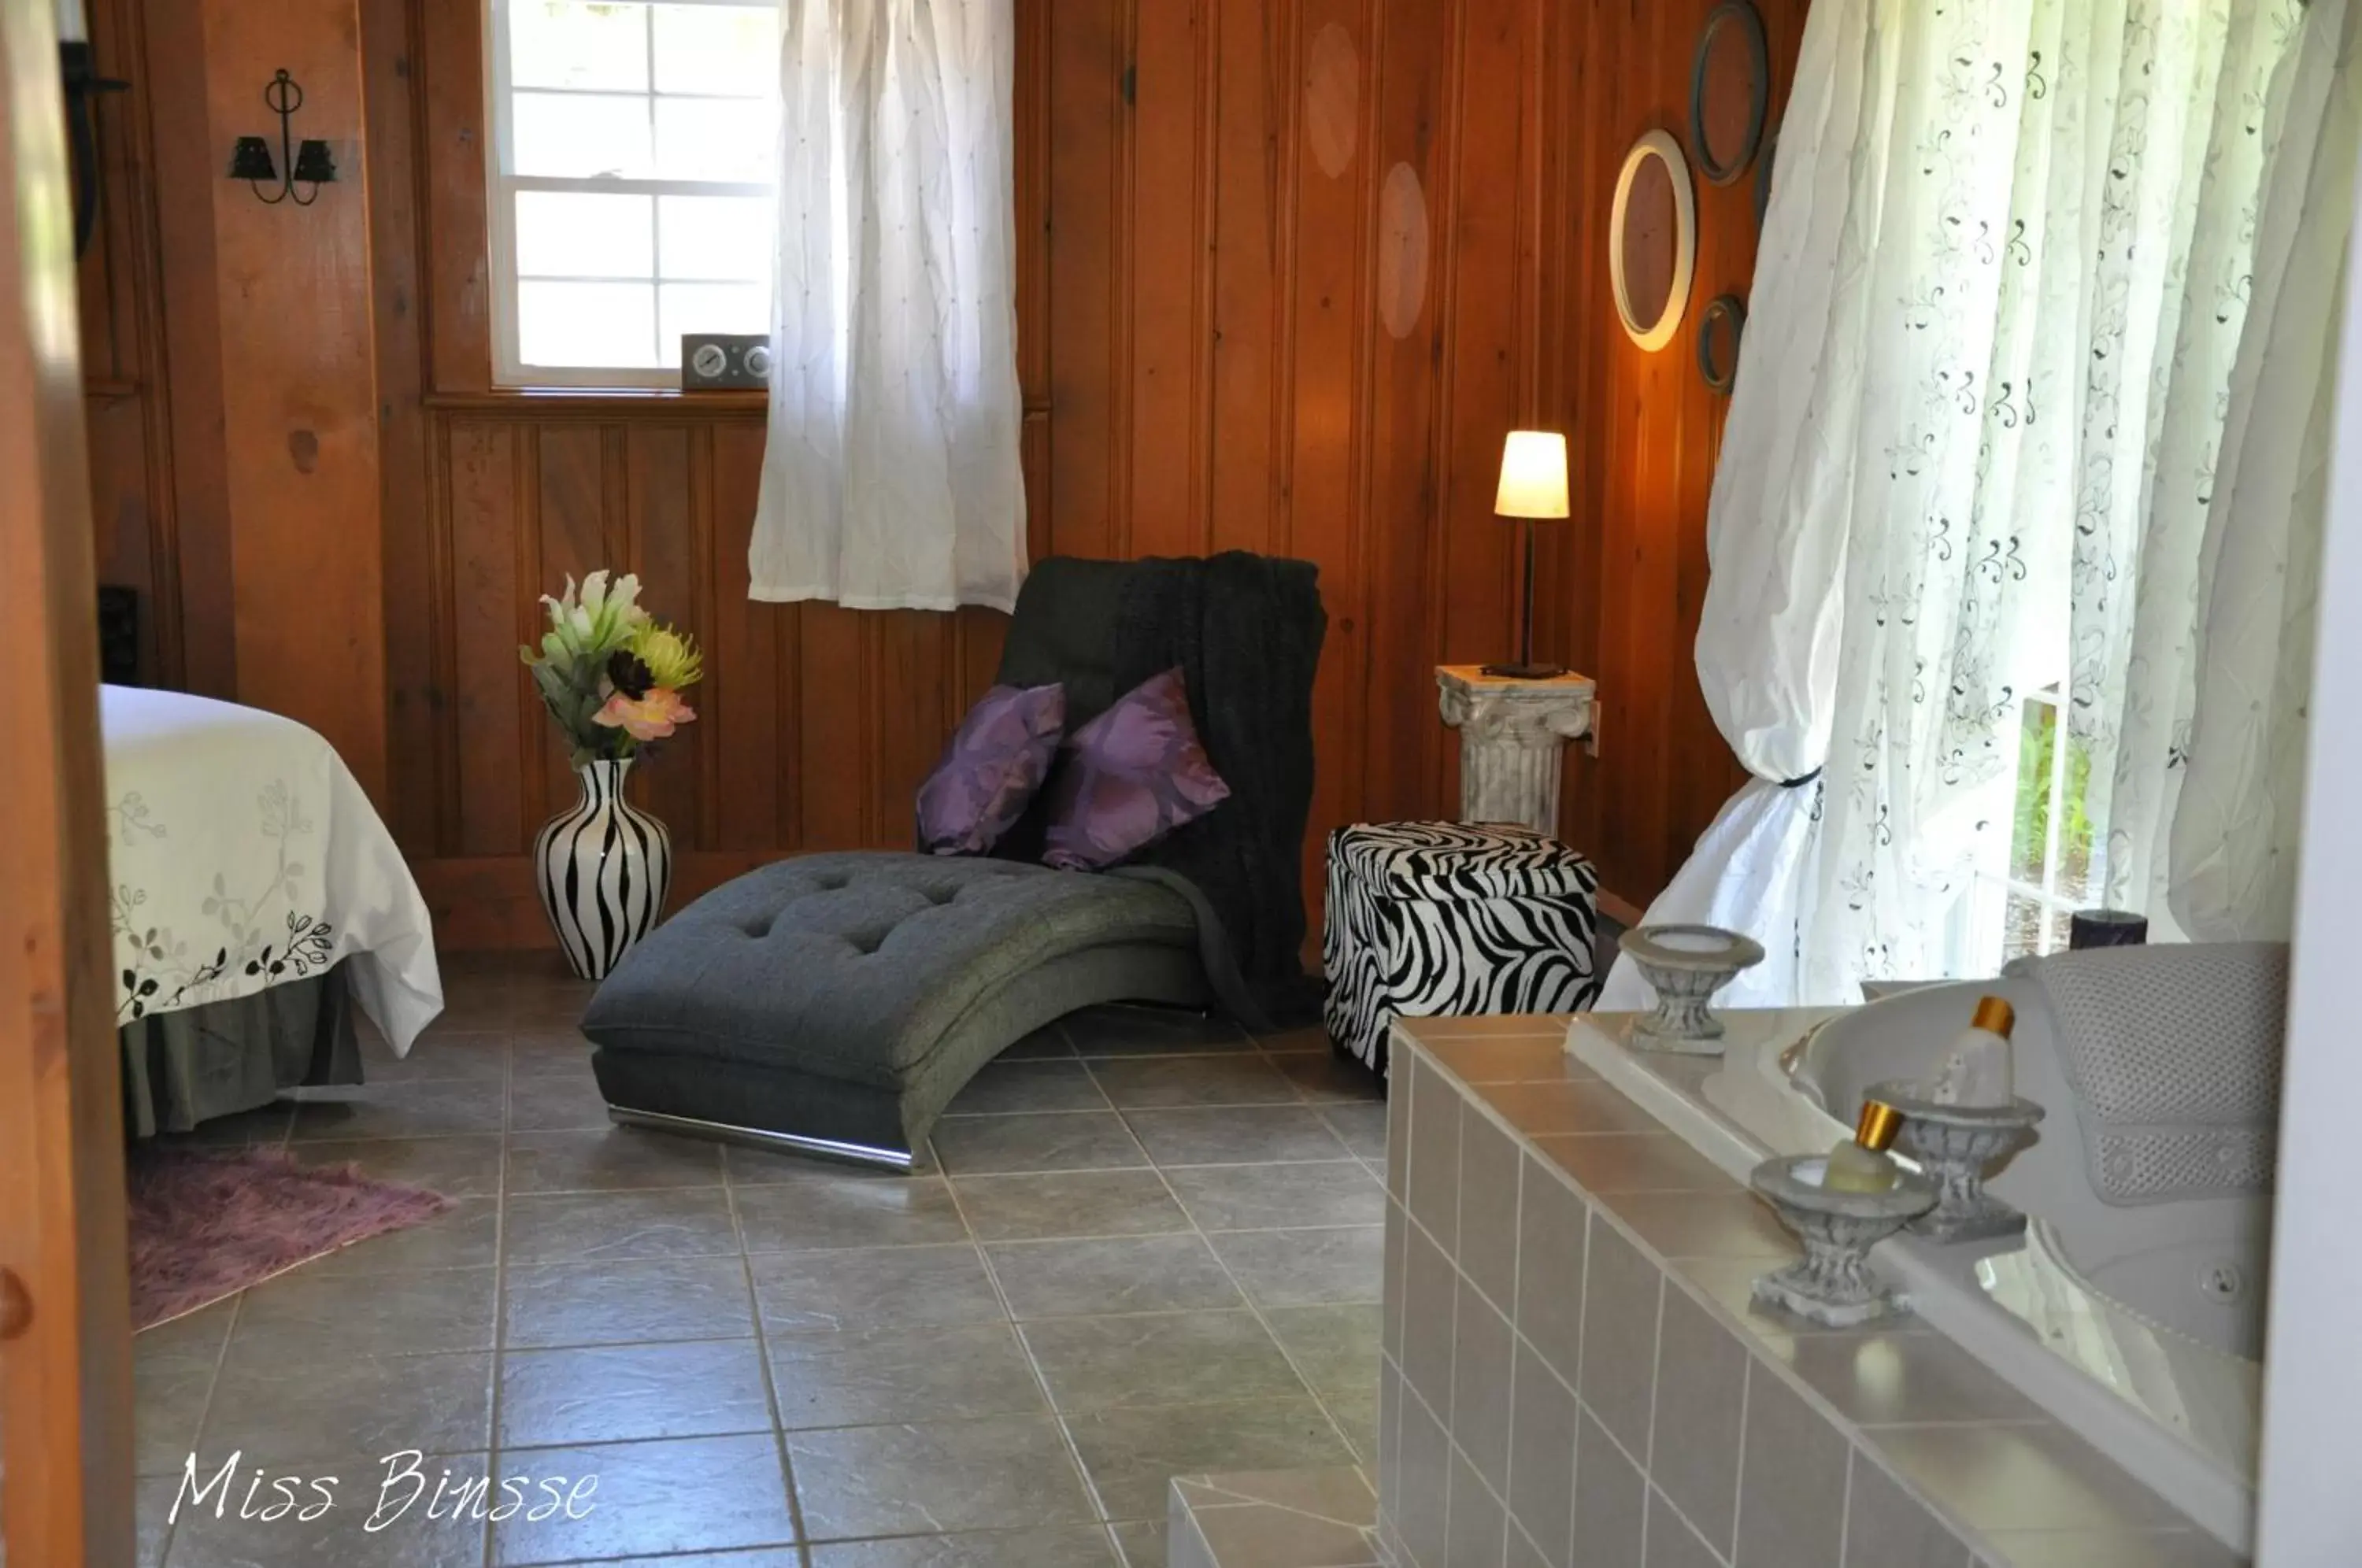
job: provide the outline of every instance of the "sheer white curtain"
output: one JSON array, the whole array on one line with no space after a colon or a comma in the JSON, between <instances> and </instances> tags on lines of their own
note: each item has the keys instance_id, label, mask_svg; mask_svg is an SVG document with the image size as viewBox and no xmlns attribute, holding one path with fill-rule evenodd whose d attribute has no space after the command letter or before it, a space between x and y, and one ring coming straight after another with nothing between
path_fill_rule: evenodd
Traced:
<instances>
[{"instance_id":1,"label":"sheer white curtain","mask_svg":"<svg viewBox=\"0 0 2362 1568\"><path fill-rule=\"evenodd\" d=\"M783 0L778 272L767 450L750 553L751 597L760 600L828 599L857 609L1011 607L1024 570L1024 500L1019 464L1021 404L1014 353L1013 164L1014 0Z\"/></svg>"},{"instance_id":2,"label":"sheer white curtain","mask_svg":"<svg viewBox=\"0 0 2362 1568\"><path fill-rule=\"evenodd\" d=\"M2254 246L2252 300L2232 378L2222 450L2191 506L2159 520L2145 543L2124 705L2099 717L2118 726L2113 801L2106 813L2105 896L2114 905L2144 909L2164 928L2203 941L2289 936L2312 661L2313 602L2323 514L2323 491L2357 149L2362 142L2362 77L2352 69L2362 33L2362 7L2345 0L2314 0L2304 17L2305 36L2268 107L2279 118L2265 134L2273 146Z\"/></svg>"},{"instance_id":3,"label":"sheer white curtain","mask_svg":"<svg viewBox=\"0 0 2362 1568\"><path fill-rule=\"evenodd\" d=\"M2286 61L2304 14L2297 0L2001 0L1937 7L1905 0L1823 0L1812 9L1783 133L1739 377L1710 504L1712 571L1696 655L1709 710L1755 779L1727 806L1650 918L1705 919L1751 933L1772 956L1729 993L1736 1005L1855 1001L1862 979L1956 972L1975 872L2006 866L2023 702L2053 690L2095 779L2116 780L2147 544L2196 559L2246 315L2267 159L2288 117ZM1632 1005L1644 988L1620 966L1605 1005ZM2169 765L2160 746L2125 762L2132 774Z\"/></svg>"}]
</instances>

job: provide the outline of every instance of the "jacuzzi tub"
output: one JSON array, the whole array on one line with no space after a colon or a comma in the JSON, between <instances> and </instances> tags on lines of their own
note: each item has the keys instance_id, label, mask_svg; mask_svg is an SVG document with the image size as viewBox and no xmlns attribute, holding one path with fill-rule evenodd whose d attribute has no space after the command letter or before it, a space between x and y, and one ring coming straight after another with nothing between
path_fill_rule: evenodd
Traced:
<instances>
[{"instance_id":1,"label":"jacuzzi tub","mask_svg":"<svg viewBox=\"0 0 2362 1568\"><path fill-rule=\"evenodd\" d=\"M2049 1045L2046 1013L2032 988L2009 979L1917 989L1851 1010L1722 1010L1729 1033L1720 1060L1631 1050L1625 1043L1629 1014L1584 1014L1570 1026L1569 1051L1738 1180L1771 1154L1822 1153L1849 1132L1864 1088L1884 1078L1929 1079L1978 993L2000 992L2018 1003L2017 1091L2050 1109L2038 1138L1988 1183L1992 1192L2031 1217L2024 1237L1948 1246L1904 1234L1880 1245L1872 1258L1920 1315L2236 1551L2251 1552L2269 1199L2227 1198L2118 1207L2101 1202L2084 1171L2081 1131Z\"/></svg>"}]
</instances>

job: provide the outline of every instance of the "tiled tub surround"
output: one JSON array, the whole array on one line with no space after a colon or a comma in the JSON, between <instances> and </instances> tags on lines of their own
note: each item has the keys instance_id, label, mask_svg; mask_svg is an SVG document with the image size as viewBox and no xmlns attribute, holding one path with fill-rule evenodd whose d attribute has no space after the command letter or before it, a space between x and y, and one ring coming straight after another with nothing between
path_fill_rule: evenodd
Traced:
<instances>
[{"instance_id":1,"label":"tiled tub surround","mask_svg":"<svg viewBox=\"0 0 2362 1568\"><path fill-rule=\"evenodd\" d=\"M1381 1545L1405 1568L2229 1568L2237 1559L1942 1336L1915 1324L1831 1331L1766 1315L1749 1301L1753 1276L1796 1255L1795 1244L1758 1199L1564 1053L1564 1019L1410 1020L1397 1026L1389 1145L1378 1445Z\"/></svg>"},{"instance_id":2,"label":"tiled tub surround","mask_svg":"<svg viewBox=\"0 0 2362 1568\"><path fill-rule=\"evenodd\" d=\"M1190 1016L1110 1008L1043 1030L977 1076L933 1132L938 1171L905 1178L610 1125L575 1032L586 989L530 962L447 966L451 1009L405 1061L370 1056L370 1082L200 1128L200 1142L256 1142L450 1193L459 1204L441 1220L323 1258L138 1339L140 1568L465 1568L588 1562L670 1568L1163 1568L1170 1478L1215 1471L1347 1465L1374 1457L1385 1110L1370 1075L1338 1064L1319 1030L1263 1038ZM426 1521L425 1502L387 1530L363 1531L383 1452L419 1447L435 1471L600 1476L596 1511L576 1521ZM191 1448L213 1469L239 1449L247 1464L341 1476L340 1507L315 1522L165 1518Z\"/></svg>"},{"instance_id":3,"label":"tiled tub surround","mask_svg":"<svg viewBox=\"0 0 2362 1568\"><path fill-rule=\"evenodd\" d=\"M2260 1402L2261 1284L2269 1224L2269 1199L2246 1197L2112 1206L2090 1187L2078 1117L2062 1113L1995 1177L1992 1193L2035 1218L2021 1234L1961 1244L1900 1233L1876 1248L1879 1270L1909 1296L1922 1325L1942 1332L2199 1524L2236 1548L2252 1530ZM1570 1025L1566 1045L1577 1063L1599 1075L1732 1178L1743 1181L1767 1154L1818 1154L1847 1134L1852 1121L1820 1108L1855 1105L1881 1079L1930 1077L1964 1002L1951 988L1936 988L1855 1010L1731 1011L1726 1054L1705 1059L1630 1049L1618 1014L1584 1015ZM2016 1057L2020 1088L2045 1104L2070 1109L2071 1092L2043 1056L2044 1027L2030 1010L2020 1015ZM2224 1297L2200 1284L2224 1272L2259 1286Z\"/></svg>"}]
</instances>

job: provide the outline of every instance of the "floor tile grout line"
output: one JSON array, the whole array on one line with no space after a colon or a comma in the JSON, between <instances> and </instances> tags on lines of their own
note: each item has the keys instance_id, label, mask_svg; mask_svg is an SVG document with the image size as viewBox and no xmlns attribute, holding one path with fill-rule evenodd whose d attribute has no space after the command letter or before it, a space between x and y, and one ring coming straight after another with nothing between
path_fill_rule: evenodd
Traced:
<instances>
[{"instance_id":1,"label":"floor tile grout line","mask_svg":"<svg viewBox=\"0 0 2362 1568\"><path fill-rule=\"evenodd\" d=\"M1038 1058L1076 1060L1084 1069L1080 1077L1099 1093L1101 1102L1093 1114L1115 1114L1145 1163L1141 1165L1053 1167L1044 1170L952 1173L938 1168L970 1246L984 1264L999 1317L1025 1355L1048 1416L1058 1423L1061 1437L1096 1516L1093 1526L1118 1553L1124 1548L1117 1529L1132 1521L1111 1519L1109 1508L1083 1459L1069 1417L1050 1396L1048 1378L1025 1335L1026 1325L1079 1317L1147 1317L1201 1309L1176 1307L1120 1313L1065 1313L1021 1320L1015 1313L993 1254L996 1248L1006 1252L1045 1243L1100 1241L1150 1241L1189 1237L1212 1256L1235 1301L1222 1311L1249 1313L1280 1354L1304 1394L1321 1412L1330 1435L1351 1452L1357 1445L1345 1440L1343 1424L1330 1403L1350 1394L1342 1386L1328 1393L1304 1370L1308 1364L1287 1349L1274 1327L1275 1308L1268 1308L1244 1288L1238 1271L1212 1247L1212 1239L1223 1235L1255 1235L1294 1231L1365 1231L1374 1228L1367 1224L1341 1223L1305 1226L1287 1215L1273 1224L1208 1229L1179 1198L1180 1173L1270 1166L1276 1170L1296 1169L1308 1165L1355 1165L1367 1172L1370 1160L1337 1129L1344 1121L1336 1112L1344 1106L1368 1107L1378 1102L1333 1091L1312 1060L1318 1050L1275 1052L1264 1040L1248 1034L1236 1049L1151 1051L1087 1054L1068 1040L1069 1056ZM751 1337L763 1365L770 1418L795 1522L798 1558L809 1562L811 1549L800 1510L769 1353L770 1342L781 1333L765 1321L754 1283L752 1264L764 1256L802 1260L798 1265L825 1271L833 1253L851 1252L889 1253L925 1243L864 1243L858 1246L785 1249L775 1253L756 1252L749 1244L749 1232L739 1206L746 1192L789 1187L805 1177L829 1180L830 1173L820 1166L780 1182L748 1182L725 1164L719 1182L702 1181L679 1186L557 1187L528 1192L517 1185L513 1164L521 1152L514 1145L523 1138L547 1132L562 1145L568 1135L604 1132L603 1126L519 1128L515 1100L524 1076L513 1047L504 1054L501 1077L502 1117L497 1133L501 1152L495 1186L493 1382L488 1436L489 1446L497 1452L507 1448L500 1430L499 1382L507 1358L513 1354L594 1346L568 1342L522 1346L511 1341L506 1321L506 1294L514 1267L525 1267L509 1255L516 1238L509 1222L511 1204L516 1199L564 1196L593 1200L639 1194L702 1194L720 1187L732 1230L733 1251L694 1254L711 1261L734 1256L749 1296L751 1335L696 1335L656 1342L639 1336L623 1343L742 1342ZM999 1237L988 1242L977 1236L966 1205L977 1182L1001 1177L1057 1175L1100 1176L1119 1169L1135 1175L1142 1169L1156 1172L1155 1188L1177 1206L1180 1223L1172 1231L1072 1237L1054 1235ZM1133 1125L1134 1115L1175 1111L1219 1112L1243 1109L1274 1110L1285 1107L1309 1111L1337 1143L1337 1152L1314 1158L1244 1157L1202 1163L1159 1159L1147 1154ZM1216 1074L1231 1060L1257 1061L1286 1084L1287 1099L1210 1100L1203 1102L1118 1106L1101 1081L1120 1077L1123 1070L1107 1065L1125 1061L1198 1062ZM331 1129L332 1136L299 1141L307 1143L392 1143L488 1135L481 1128L448 1128L392 1132L372 1137L353 1135L348 1129ZM474 1074L446 1078L426 1077L390 1080L399 1100L403 1083L443 1084L437 1094L464 1094L455 1085L464 1082L486 1083L485 1075ZM299 1105L292 1107L271 1141L281 1145L299 1142L296 1131L304 1115ZM1242 1403L1237 1400L1181 1399L1169 1404L1110 1407L1133 1409L1156 1409ZM1310 1301L1302 1305L1317 1308L1370 1308L1367 1297L1357 1301ZM970 1114L977 1117L1061 1114L1014 1109ZM535 1033L521 1024L481 1031L486 1034ZM574 1266L598 1267L622 1259L571 1259ZM487 1559L498 1557L497 1544L488 1530L484 1547ZM535 1077L556 1084L562 1077L554 1073ZM669 1254L659 1254L650 1261L674 1261ZM369 1151L356 1148L354 1154L366 1160ZM571 996L552 1000L572 1003L579 999ZM853 1421L854 1427L882 1424ZM1154 1520L1142 1520L1143 1527L1153 1528ZM783 1190L782 1200L793 1202Z\"/></svg>"},{"instance_id":2,"label":"floor tile grout line","mask_svg":"<svg viewBox=\"0 0 2362 1568\"><path fill-rule=\"evenodd\" d=\"M946 1178L944 1182L955 1211L975 1250L1003 1315L1003 1322L1034 1381L1045 1412L1052 1422L1080 1485L1083 1497L1109 1548L1119 1561L1129 1562L1129 1557L1114 1534L1107 1506L1065 1414L1059 1410L1045 1372L1023 1333L988 1247L976 1233L955 1183Z\"/></svg>"},{"instance_id":3,"label":"floor tile grout line","mask_svg":"<svg viewBox=\"0 0 2362 1568\"><path fill-rule=\"evenodd\" d=\"M496 1475L501 1468L502 1397L506 1355L506 1297L510 1090L514 1078L513 1044L504 1039L502 1081L502 1125L495 1180L497 1198L494 1219L493 1290L489 1393L486 1436L489 1467ZM480 1557L486 1568L491 1568L497 1558L497 1526L486 1519Z\"/></svg>"},{"instance_id":4,"label":"floor tile grout line","mask_svg":"<svg viewBox=\"0 0 2362 1568\"><path fill-rule=\"evenodd\" d=\"M205 1433L213 1416L214 1407L244 1305L246 1291L242 1288L229 1297L230 1309L220 1343L215 1350L213 1371L207 1382L206 1393L194 1430L191 1433L192 1455L202 1452ZM154 1564L142 1568L160 1568L169 1561L177 1529L177 1519L169 1519L163 1535L160 1540Z\"/></svg>"},{"instance_id":5,"label":"floor tile grout line","mask_svg":"<svg viewBox=\"0 0 2362 1568\"><path fill-rule=\"evenodd\" d=\"M770 1353L761 1297L755 1281L752 1252L747 1248L743 1220L737 1205L737 1184L730 1179L727 1148L719 1158L723 1173L724 1202L737 1250L752 1321L757 1363L771 1421L771 1430L785 1492L797 1562L807 1565L811 1563L811 1551L792 1457Z\"/></svg>"},{"instance_id":6,"label":"floor tile grout line","mask_svg":"<svg viewBox=\"0 0 2362 1568\"><path fill-rule=\"evenodd\" d=\"M1347 1452L1360 1458L1358 1448L1345 1435L1343 1428L1323 1395L1283 1342L1262 1308L1212 1242L1211 1235L1241 1232L1209 1232L1199 1227L1160 1166L1157 1172L1173 1201L1182 1209L1193 1230L1289 1368L1329 1424L1330 1433Z\"/></svg>"}]
</instances>

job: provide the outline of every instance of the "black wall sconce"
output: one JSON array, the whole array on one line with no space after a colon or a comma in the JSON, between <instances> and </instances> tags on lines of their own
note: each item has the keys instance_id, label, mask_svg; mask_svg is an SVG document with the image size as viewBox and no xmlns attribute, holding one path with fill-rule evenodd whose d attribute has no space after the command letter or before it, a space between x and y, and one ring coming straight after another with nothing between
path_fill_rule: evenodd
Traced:
<instances>
[{"instance_id":1,"label":"black wall sconce","mask_svg":"<svg viewBox=\"0 0 2362 1568\"><path fill-rule=\"evenodd\" d=\"M227 177L248 182L259 200L273 205L292 198L296 204L308 206L317 199L319 186L337 181L337 171L326 141L308 138L296 145L292 138L291 117L304 101L302 90L287 70L281 68L262 92L264 101L281 119L280 157L275 160L266 137L243 135L236 139ZM283 179L280 171L280 160L285 160L287 171ZM280 187L273 193L264 188L273 182ZM309 185L309 193L295 189L299 185Z\"/></svg>"}]
</instances>

